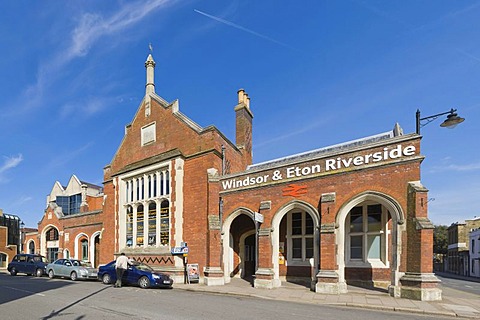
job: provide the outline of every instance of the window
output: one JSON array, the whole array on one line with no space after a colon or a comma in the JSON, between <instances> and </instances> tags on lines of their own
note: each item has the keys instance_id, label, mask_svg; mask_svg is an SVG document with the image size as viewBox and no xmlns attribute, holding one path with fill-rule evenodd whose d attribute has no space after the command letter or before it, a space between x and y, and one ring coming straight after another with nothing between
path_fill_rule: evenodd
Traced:
<instances>
[{"instance_id":1,"label":"window","mask_svg":"<svg viewBox=\"0 0 480 320\"><path fill-rule=\"evenodd\" d=\"M69 215L79 213L82 200L81 193L69 196L57 196L56 199L56 204L62 208L62 211L64 215Z\"/></svg>"},{"instance_id":2,"label":"window","mask_svg":"<svg viewBox=\"0 0 480 320\"><path fill-rule=\"evenodd\" d=\"M54 228L50 228L46 233L46 241L55 241L59 240L59 237L58 230Z\"/></svg>"},{"instance_id":3,"label":"window","mask_svg":"<svg viewBox=\"0 0 480 320\"><path fill-rule=\"evenodd\" d=\"M369 203L352 208L346 220L347 238L347 252L348 260L354 264L361 264L374 262L386 264L386 234L387 216L388 212L381 204L367 204Z\"/></svg>"},{"instance_id":4,"label":"window","mask_svg":"<svg viewBox=\"0 0 480 320\"><path fill-rule=\"evenodd\" d=\"M471 241L471 252L474 253L475 245L475 241L473 238Z\"/></svg>"},{"instance_id":5,"label":"window","mask_svg":"<svg viewBox=\"0 0 480 320\"><path fill-rule=\"evenodd\" d=\"M148 209L148 246L152 246L156 245L156 225L157 221L156 214L156 205L154 202L149 204Z\"/></svg>"},{"instance_id":6,"label":"window","mask_svg":"<svg viewBox=\"0 0 480 320\"><path fill-rule=\"evenodd\" d=\"M82 252L82 260L86 260L85 261L89 260L88 257L88 241L87 239L83 239L81 242Z\"/></svg>"},{"instance_id":7,"label":"window","mask_svg":"<svg viewBox=\"0 0 480 320\"><path fill-rule=\"evenodd\" d=\"M127 247L131 247L133 244L133 208L130 206L127 207L126 220L126 243Z\"/></svg>"},{"instance_id":8,"label":"window","mask_svg":"<svg viewBox=\"0 0 480 320\"><path fill-rule=\"evenodd\" d=\"M145 206L141 205L137 208L137 222L136 220L137 226L136 245L139 246L143 246L144 242L144 207Z\"/></svg>"},{"instance_id":9,"label":"window","mask_svg":"<svg viewBox=\"0 0 480 320\"><path fill-rule=\"evenodd\" d=\"M162 245L169 245L169 237L170 223L169 202L168 200L164 200L161 204L160 213L160 240Z\"/></svg>"},{"instance_id":10,"label":"window","mask_svg":"<svg viewBox=\"0 0 480 320\"><path fill-rule=\"evenodd\" d=\"M169 170L165 167L145 173L140 173L127 179L123 179L122 188L121 195L124 195L123 202L125 218L125 223L121 230L121 237L124 239L126 247L135 247L169 245L170 243L170 211L169 207L170 189L170 183Z\"/></svg>"},{"instance_id":11,"label":"window","mask_svg":"<svg viewBox=\"0 0 480 320\"><path fill-rule=\"evenodd\" d=\"M305 262L306 261L314 256L314 225L312 217L307 212L290 212L287 217L287 231L288 251L287 255L289 260Z\"/></svg>"}]
</instances>

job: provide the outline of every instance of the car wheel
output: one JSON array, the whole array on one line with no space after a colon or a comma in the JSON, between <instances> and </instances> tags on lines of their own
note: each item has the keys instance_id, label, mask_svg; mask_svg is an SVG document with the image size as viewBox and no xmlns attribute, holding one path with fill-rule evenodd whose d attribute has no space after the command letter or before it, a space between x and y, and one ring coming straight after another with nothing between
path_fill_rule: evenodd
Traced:
<instances>
[{"instance_id":1,"label":"car wheel","mask_svg":"<svg viewBox=\"0 0 480 320\"><path fill-rule=\"evenodd\" d=\"M73 281L77 280L77 274L74 270L70 275L70 279Z\"/></svg>"},{"instance_id":2,"label":"car wheel","mask_svg":"<svg viewBox=\"0 0 480 320\"><path fill-rule=\"evenodd\" d=\"M53 270L49 270L48 273L49 278L52 279L54 278L54 274Z\"/></svg>"},{"instance_id":3,"label":"car wheel","mask_svg":"<svg viewBox=\"0 0 480 320\"><path fill-rule=\"evenodd\" d=\"M102 278L102 282L105 284L111 284L111 278L109 274L107 273L105 273Z\"/></svg>"},{"instance_id":4,"label":"car wheel","mask_svg":"<svg viewBox=\"0 0 480 320\"><path fill-rule=\"evenodd\" d=\"M37 268L35 273L36 277L42 277L43 275L43 270L39 268Z\"/></svg>"},{"instance_id":5,"label":"car wheel","mask_svg":"<svg viewBox=\"0 0 480 320\"><path fill-rule=\"evenodd\" d=\"M15 267L12 267L10 271L10 273L12 276L16 276L17 275L17 271Z\"/></svg>"},{"instance_id":6,"label":"car wheel","mask_svg":"<svg viewBox=\"0 0 480 320\"><path fill-rule=\"evenodd\" d=\"M144 276L140 278L138 282L139 286L143 289L151 287L150 286L150 282L148 278Z\"/></svg>"}]
</instances>

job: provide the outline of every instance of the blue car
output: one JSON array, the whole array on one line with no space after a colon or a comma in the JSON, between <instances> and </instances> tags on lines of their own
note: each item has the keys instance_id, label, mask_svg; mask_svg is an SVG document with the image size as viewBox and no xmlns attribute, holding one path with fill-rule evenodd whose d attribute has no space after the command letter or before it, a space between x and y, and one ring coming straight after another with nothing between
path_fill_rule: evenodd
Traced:
<instances>
[{"instance_id":1,"label":"blue car","mask_svg":"<svg viewBox=\"0 0 480 320\"><path fill-rule=\"evenodd\" d=\"M166 288L172 288L173 280L168 274L154 271L151 267L143 263L137 262L134 261L129 265L122 278L122 284L137 285L143 288L157 287ZM98 279L102 281L105 284L111 284L116 282L117 278L116 279L115 260L105 265L99 267L98 272Z\"/></svg>"}]
</instances>

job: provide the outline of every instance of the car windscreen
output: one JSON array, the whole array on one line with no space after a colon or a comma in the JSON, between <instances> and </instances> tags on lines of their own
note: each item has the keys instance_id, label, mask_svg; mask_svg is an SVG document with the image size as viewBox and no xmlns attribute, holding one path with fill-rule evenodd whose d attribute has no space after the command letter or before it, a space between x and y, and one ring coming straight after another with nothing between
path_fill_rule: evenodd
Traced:
<instances>
[{"instance_id":1,"label":"car windscreen","mask_svg":"<svg viewBox=\"0 0 480 320\"><path fill-rule=\"evenodd\" d=\"M137 269L144 271L153 271L153 269L149 266L142 263L134 265Z\"/></svg>"},{"instance_id":2,"label":"car windscreen","mask_svg":"<svg viewBox=\"0 0 480 320\"><path fill-rule=\"evenodd\" d=\"M34 260L32 261L39 262L48 263L46 258L42 256L36 256L32 258Z\"/></svg>"}]
</instances>

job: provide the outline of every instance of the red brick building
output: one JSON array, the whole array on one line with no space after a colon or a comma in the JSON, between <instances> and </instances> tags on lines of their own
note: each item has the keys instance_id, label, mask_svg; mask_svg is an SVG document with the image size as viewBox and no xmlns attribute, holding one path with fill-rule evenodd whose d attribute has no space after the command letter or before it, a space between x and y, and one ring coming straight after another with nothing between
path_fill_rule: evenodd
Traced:
<instances>
[{"instance_id":1,"label":"red brick building","mask_svg":"<svg viewBox=\"0 0 480 320\"><path fill-rule=\"evenodd\" d=\"M111 256L108 260L104 254L101 258L101 250L100 243L104 229L103 225L104 215L102 210L103 204L103 191L102 187L81 181L74 174L65 188L57 180L47 198L47 207L42 218L38 224L38 232L25 232L24 251L30 253L38 253L46 256L48 260L52 262L58 258L74 258L89 261L95 266L111 260Z\"/></svg>"},{"instance_id":2,"label":"red brick building","mask_svg":"<svg viewBox=\"0 0 480 320\"><path fill-rule=\"evenodd\" d=\"M235 107L236 131L235 143L231 141L213 126L203 128L180 112L178 100L169 103L155 93L153 57L149 55L145 64L147 77L146 92L131 123L126 126L125 136L111 162L104 169L103 205L89 207L84 216L72 218L71 222L65 217L58 218L48 209L46 213L54 221L63 224L64 236L67 227L73 244L62 244L77 253L75 245L84 233L91 246L98 237L99 263L106 263L122 252L176 276L176 281L183 281L184 260L180 255L172 255L172 249L188 245L188 263L198 263L201 281L208 285L225 285L234 277L251 278L254 286L260 288L276 288L284 281L300 282L320 293L342 293L348 290L348 283L387 288L392 295L427 300L441 300L441 292L437 287L438 280L433 274L433 226L427 216L428 190L420 183L420 165L424 158L420 152L420 134L404 134L397 124L392 131L259 164L252 164L252 112L248 94L240 89ZM44 234L50 224L45 216L38 229Z\"/></svg>"}]
</instances>

